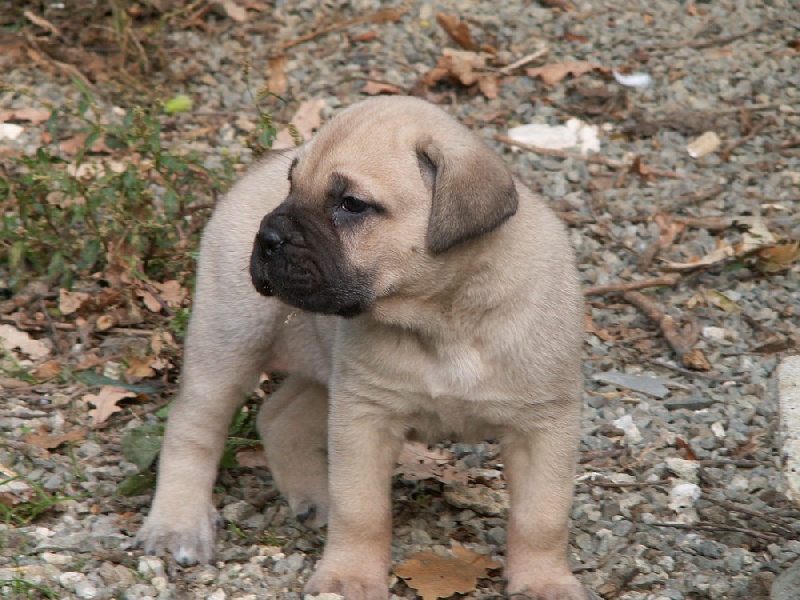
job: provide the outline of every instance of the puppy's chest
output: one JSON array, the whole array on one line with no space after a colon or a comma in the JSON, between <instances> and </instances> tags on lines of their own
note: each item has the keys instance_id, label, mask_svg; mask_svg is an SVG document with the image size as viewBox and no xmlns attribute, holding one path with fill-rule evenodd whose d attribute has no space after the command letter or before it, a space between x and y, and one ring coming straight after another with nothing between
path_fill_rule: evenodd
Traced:
<instances>
[{"instance_id":1,"label":"puppy's chest","mask_svg":"<svg viewBox=\"0 0 800 600\"><path fill-rule=\"evenodd\" d=\"M452 397L472 397L479 393L481 386L487 375L487 369L481 353L477 348L464 344L460 344L435 353L426 353L418 355L419 365L416 392L429 397L434 400ZM409 383L415 383L413 377Z\"/></svg>"}]
</instances>

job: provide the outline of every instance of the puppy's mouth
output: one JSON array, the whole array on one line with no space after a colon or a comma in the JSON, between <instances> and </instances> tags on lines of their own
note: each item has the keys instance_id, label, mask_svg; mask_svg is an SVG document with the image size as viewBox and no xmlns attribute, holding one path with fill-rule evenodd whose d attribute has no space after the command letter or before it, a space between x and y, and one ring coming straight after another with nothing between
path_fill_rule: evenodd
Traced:
<instances>
[{"instance_id":1,"label":"puppy's mouth","mask_svg":"<svg viewBox=\"0 0 800 600\"><path fill-rule=\"evenodd\" d=\"M366 311L374 300L369 277L348 263L344 255L338 237L317 224L309 215L297 214L281 206L264 218L255 239L250 261L250 274L255 289L264 296L275 296L287 304L311 312L348 317L353 317Z\"/></svg>"}]
</instances>

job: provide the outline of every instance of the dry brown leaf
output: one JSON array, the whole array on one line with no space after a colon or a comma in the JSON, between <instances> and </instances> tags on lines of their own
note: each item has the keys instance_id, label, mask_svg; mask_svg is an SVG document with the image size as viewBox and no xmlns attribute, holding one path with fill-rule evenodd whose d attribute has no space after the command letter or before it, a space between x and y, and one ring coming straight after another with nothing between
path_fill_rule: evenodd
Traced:
<instances>
[{"instance_id":1,"label":"dry brown leaf","mask_svg":"<svg viewBox=\"0 0 800 600\"><path fill-rule=\"evenodd\" d=\"M398 465L394 473L409 481L417 481L427 479L433 479L446 483L460 482L467 483L467 473L457 471L451 463L453 459L452 454L435 448L429 448L424 444L417 442L406 442L397 460Z\"/></svg>"},{"instance_id":2,"label":"dry brown leaf","mask_svg":"<svg viewBox=\"0 0 800 600\"><path fill-rule=\"evenodd\" d=\"M169 308L180 308L187 296L187 292L177 280L171 280L163 283L155 282L149 282L149 286L153 288L158 295L158 298L151 290L144 287L137 290L137 295L141 297L145 305L151 312L158 313L164 308L162 302L166 304Z\"/></svg>"},{"instance_id":3,"label":"dry brown leaf","mask_svg":"<svg viewBox=\"0 0 800 600\"><path fill-rule=\"evenodd\" d=\"M269 92L277 96L283 96L286 92L288 88L288 76L286 71L287 57L284 53L280 55L270 58L268 64L268 73L267 88Z\"/></svg>"},{"instance_id":4,"label":"dry brown leaf","mask_svg":"<svg viewBox=\"0 0 800 600\"><path fill-rule=\"evenodd\" d=\"M129 360L128 367L125 371L125 374L131 377L138 378L147 378L156 376L156 372L152 367L153 362L155 361L155 357L147 357L145 358L133 358Z\"/></svg>"},{"instance_id":5,"label":"dry brown leaf","mask_svg":"<svg viewBox=\"0 0 800 600\"><path fill-rule=\"evenodd\" d=\"M64 154L71 156L77 155L80 150L84 148L88 135L86 132L81 132L70 138L61 142L58 147ZM106 153L110 154L114 152L105 144L104 138L100 137L94 141L89 151L93 153Z\"/></svg>"},{"instance_id":6,"label":"dry brown leaf","mask_svg":"<svg viewBox=\"0 0 800 600\"><path fill-rule=\"evenodd\" d=\"M95 409L89 410L93 426L103 423L114 413L123 410L116 404L120 401L126 398L131 398L136 396L136 394L123 388L108 385L102 387L98 394L87 394L82 398L96 407Z\"/></svg>"},{"instance_id":7,"label":"dry brown leaf","mask_svg":"<svg viewBox=\"0 0 800 600\"><path fill-rule=\"evenodd\" d=\"M25 439L26 443L30 444L39 448L50 450L54 449L63 444L69 442L79 441L86 438L86 430L82 429L75 429L66 433L58 435L51 435L46 432L32 433L28 434Z\"/></svg>"},{"instance_id":8,"label":"dry brown leaf","mask_svg":"<svg viewBox=\"0 0 800 600\"><path fill-rule=\"evenodd\" d=\"M224 0L220 3L229 17L235 21L240 22L246 21L247 15L246 9L232 0Z\"/></svg>"},{"instance_id":9,"label":"dry brown leaf","mask_svg":"<svg viewBox=\"0 0 800 600\"><path fill-rule=\"evenodd\" d=\"M459 21L457 17L453 15L447 15L439 12L436 16L436 21L445 31L452 40L461 47L466 50L475 51L479 49L470 32L468 24L464 21Z\"/></svg>"},{"instance_id":10,"label":"dry brown leaf","mask_svg":"<svg viewBox=\"0 0 800 600\"><path fill-rule=\"evenodd\" d=\"M485 577L487 570L500 568L500 564L486 555L482 555L454 543L451 550L452 556L443 556L430 551L420 552L408 558L394 570L395 575L407 580L407 584L415 589L424 600L431 600L448 597L456 593L467 593L474 590L478 578Z\"/></svg>"},{"instance_id":11,"label":"dry brown leaf","mask_svg":"<svg viewBox=\"0 0 800 600\"><path fill-rule=\"evenodd\" d=\"M777 245L765 248L759 251L758 256L760 260L759 267L763 272L770 273L776 273L790 268L795 262L800 261L800 241L793 241L795 242Z\"/></svg>"},{"instance_id":12,"label":"dry brown leaf","mask_svg":"<svg viewBox=\"0 0 800 600\"><path fill-rule=\"evenodd\" d=\"M235 453L235 457L237 462L240 466L254 468L267 468L269 467L267 459L262 445L253 445L251 446L243 446L237 449Z\"/></svg>"},{"instance_id":13,"label":"dry brown leaf","mask_svg":"<svg viewBox=\"0 0 800 600\"><path fill-rule=\"evenodd\" d=\"M377 32L373 31L366 31L366 32L352 36L351 40L355 42L365 42L374 40L377 36Z\"/></svg>"},{"instance_id":14,"label":"dry brown leaf","mask_svg":"<svg viewBox=\"0 0 800 600\"><path fill-rule=\"evenodd\" d=\"M322 123L321 113L325 105L325 99L312 99L301 104L291 121L303 139L308 139L316 129L320 127ZM273 149L287 148L291 148L295 147L295 143L287 128L279 132L273 145Z\"/></svg>"},{"instance_id":15,"label":"dry brown leaf","mask_svg":"<svg viewBox=\"0 0 800 600\"><path fill-rule=\"evenodd\" d=\"M32 384L26 381L20 380L15 378L5 377L0 377L0 390L12 390L25 389L32 386Z\"/></svg>"},{"instance_id":16,"label":"dry brown leaf","mask_svg":"<svg viewBox=\"0 0 800 600\"><path fill-rule=\"evenodd\" d=\"M402 94L402 90L394 85L373 81L368 81L362 89L361 92L371 96L376 95L385 94L398 95Z\"/></svg>"},{"instance_id":17,"label":"dry brown leaf","mask_svg":"<svg viewBox=\"0 0 800 600\"><path fill-rule=\"evenodd\" d=\"M72 314L78 311L86 300L89 298L89 294L85 292L71 292L63 288L59 289L59 310L64 315Z\"/></svg>"},{"instance_id":18,"label":"dry brown leaf","mask_svg":"<svg viewBox=\"0 0 800 600\"><path fill-rule=\"evenodd\" d=\"M498 79L496 75L492 74L487 74L480 77L478 81L478 85L479 89L484 96L489 99L493 99L497 97L498 93Z\"/></svg>"},{"instance_id":19,"label":"dry brown leaf","mask_svg":"<svg viewBox=\"0 0 800 600\"><path fill-rule=\"evenodd\" d=\"M477 71L485 68L488 54L445 48L436 66L423 76L423 80L426 85L431 86L446 78L454 79L464 86L470 86L477 82L480 76Z\"/></svg>"},{"instance_id":20,"label":"dry brown leaf","mask_svg":"<svg viewBox=\"0 0 800 600\"><path fill-rule=\"evenodd\" d=\"M22 108L24 109L6 110L0 110L0 122L19 121L28 121L36 125L48 120L51 114L50 111L34 108Z\"/></svg>"},{"instance_id":21,"label":"dry brown leaf","mask_svg":"<svg viewBox=\"0 0 800 600\"><path fill-rule=\"evenodd\" d=\"M597 70L605 74L609 73L610 70L598 64L582 61L571 61L569 62L548 64L537 68L527 69L527 75L531 77L540 77L545 84L549 85L553 85L561 81L570 75L576 78L592 71Z\"/></svg>"},{"instance_id":22,"label":"dry brown leaf","mask_svg":"<svg viewBox=\"0 0 800 600\"><path fill-rule=\"evenodd\" d=\"M34 339L27 333L19 330L12 326L7 324L2 324L0 327L0 345L8 351L18 349L30 357L35 360L41 359L49 355L51 351L49 347L42 342Z\"/></svg>"},{"instance_id":23,"label":"dry brown leaf","mask_svg":"<svg viewBox=\"0 0 800 600\"><path fill-rule=\"evenodd\" d=\"M179 308L182 306L188 292L181 285L177 280L170 280L162 283L153 283L153 285L159 292L163 300L172 308Z\"/></svg>"},{"instance_id":24,"label":"dry brown leaf","mask_svg":"<svg viewBox=\"0 0 800 600\"><path fill-rule=\"evenodd\" d=\"M36 367L31 373L32 376L39 380L47 380L55 378L60 374L62 369L57 361L53 360L49 360Z\"/></svg>"}]
</instances>

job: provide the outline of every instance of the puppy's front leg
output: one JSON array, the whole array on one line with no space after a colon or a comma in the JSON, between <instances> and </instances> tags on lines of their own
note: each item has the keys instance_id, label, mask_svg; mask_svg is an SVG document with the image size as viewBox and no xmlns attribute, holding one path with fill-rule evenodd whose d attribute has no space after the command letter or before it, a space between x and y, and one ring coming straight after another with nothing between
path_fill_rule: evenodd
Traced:
<instances>
[{"instance_id":1,"label":"puppy's front leg","mask_svg":"<svg viewBox=\"0 0 800 600\"><path fill-rule=\"evenodd\" d=\"M512 599L539 600L587 600L584 589L571 572L567 560L569 516L573 500L574 474L579 436L577 411L565 407L559 416L543 421L541 428L531 432L510 434L504 441L504 457L510 492L506 577L508 581L507 595Z\"/></svg>"},{"instance_id":2,"label":"puppy's front leg","mask_svg":"<svg viewBox=\"0 0 800 600\"><path fill-rule=\"evenodd\" d=\"M322 559L305 589L306 594L327 592L341 594L348 600L386 600L388 596L388 573L390 566L391 520L390 497L390 482L396 459L403 442L403 429L391 421L370 401L339 389L332 392L329 422L329 477L330 505L328 537Z\"/></svg>"}]
</instances>

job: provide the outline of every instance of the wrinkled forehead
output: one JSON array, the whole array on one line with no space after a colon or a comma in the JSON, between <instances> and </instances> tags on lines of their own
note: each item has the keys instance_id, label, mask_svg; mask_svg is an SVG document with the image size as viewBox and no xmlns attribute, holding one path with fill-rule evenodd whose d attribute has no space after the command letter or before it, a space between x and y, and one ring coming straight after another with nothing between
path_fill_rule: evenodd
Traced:
<instances>
[{"instance_id":1,"label":"wrinkled forehead","mask_svg":"<svg viewBox=\"0 0 800 600\"><path fill-rule=\"evenodd\" d=\"M424 131L420 124L409 119L407 115L378 114L374 111L346 111L324 126L314 138L304 146L297 158L292 171L293 181L304 186L313 182L314 188L329 184L331 177L337 175L352 181L362 181L366 185L369 179L378 178L385 184L408 173L417 161L415 149L417 141Z\"/></svg>"}]
</instances>

